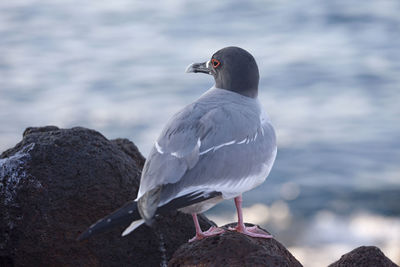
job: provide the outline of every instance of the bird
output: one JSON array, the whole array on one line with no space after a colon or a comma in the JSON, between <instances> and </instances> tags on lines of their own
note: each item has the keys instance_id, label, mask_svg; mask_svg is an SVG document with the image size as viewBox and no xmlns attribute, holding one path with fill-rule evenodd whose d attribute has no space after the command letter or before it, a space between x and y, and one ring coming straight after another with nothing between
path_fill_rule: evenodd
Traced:
<instances>
[{"instance_id":1,"label":"bird","mask_svg":"<svg viewBox=\"0 0 400 267\"><path fill-rule=\"evenodd\" d=\"M208 61L190 64L186 69L186 73L204 73L213 76L215 84L196 100L179 111L170 119L155 142L143 167L137 198L128 202L121 208L95 223L79 236L77 240L83 240L117 225L129 225L121 235L125 236L143 224L151 226L155 216L176 210L192 215L196 233L190 242L221 234L226 231L235 231L255 238L273 238L269 234L259 231L256 226L250 227L244 225L242 209L242 194L262 184L270 173L277 154L276 135L270 119L258 100L259 70L254 57L247 51L239 47L232 46L221 49L214 53ZM196 214L202 213L226 199L234 199L238 217L237 226L226 229L213 226L206 231L202 231Z\"/></svg>"}]
</instances>

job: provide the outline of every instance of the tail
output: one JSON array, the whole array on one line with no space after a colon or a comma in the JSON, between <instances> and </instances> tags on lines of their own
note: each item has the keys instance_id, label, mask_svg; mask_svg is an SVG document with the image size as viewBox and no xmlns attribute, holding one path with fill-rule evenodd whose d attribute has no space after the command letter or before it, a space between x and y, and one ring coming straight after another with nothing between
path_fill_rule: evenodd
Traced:
<instances>
[{"instance_id":1,"label":"tail","mask_svg":"<svg viewBox=\"0 0 400 267\"><path fill-rule=\"evenodd\" d=\"M123 225L128 226L129 223L134 222L124 231L124 235L128 234L142 224L144 221L139 214L136 201L130 201L122 207L105 217L101 219L92 225L76 239L79 241L84 240L94 235L105 231L119 225Z\"/></svg>"},{"instance_id":2,"label":"tail","mask_svg":"<svg viewBox=\"0 0 400 267\"><path fill-rule=\"evenodd\" d=\"M127 227L121 235L124 236L130 233L145 222L139 213L137 203L136 201L129 201L124 206L105 217L101 219L91 226L83 233L76 239L79 241L86 239L95 234L103 232L115 226L122 225ZM184 207L215 197L223 195L219 192L214 191L212 192L207 192L200 191L187 194L171 200L166 204L160 207L158 207L156 211L153 212L156 214L164 214L171 210L177 210ZM151 223L149 219L147 223Z\"/></svg>"}]
</instances>

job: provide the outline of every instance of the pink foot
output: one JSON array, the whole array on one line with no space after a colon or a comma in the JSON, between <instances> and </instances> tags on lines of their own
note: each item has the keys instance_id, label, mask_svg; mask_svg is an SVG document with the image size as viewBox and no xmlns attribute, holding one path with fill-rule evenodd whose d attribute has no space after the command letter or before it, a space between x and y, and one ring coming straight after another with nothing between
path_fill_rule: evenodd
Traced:
<instances>
[{"instance_id":1,"label":"pink foot","mask_svg":"<svg viewBox=\"0 0 400 267\"><path fill-rule=\"evenodd\" d=\"M196 233L196 234L193 238L189 240L189 242L193 242L194 241L199 240L212 236L218 235L224 232L225 231L224 229L212 226L206 232L202 232Z\"/></svg>"},{"instance_id":2,"label":"pink foot","mask_svg":"<svg viewBox=\"0 0 400 267\"><path fill-rule=\"evenodd\" d=\"M243 225L238 225L234 228L230 227L228 229L232 231L236 231L252 237L264 238L268 239L274 237L271 235L267 234L256 226L248 227L247 227Z\"/></svg>"}]
</instances>

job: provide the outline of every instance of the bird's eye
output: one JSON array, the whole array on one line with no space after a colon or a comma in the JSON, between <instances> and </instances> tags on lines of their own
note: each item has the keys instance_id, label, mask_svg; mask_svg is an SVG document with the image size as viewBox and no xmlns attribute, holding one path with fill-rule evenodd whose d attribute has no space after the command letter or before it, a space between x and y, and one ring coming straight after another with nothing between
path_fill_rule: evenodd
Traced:
<instances>
[{"instance_id":1,"label":"bird's eye","mask_svg":"<svg viewBox=\"0 0 400 267\"><path fill-rule=\"evenodd\" d=\"M216 68L221 64L220 61L219 61L216 59L212 59L211 61L213 68Z\"/></svg>"}]
</instances>

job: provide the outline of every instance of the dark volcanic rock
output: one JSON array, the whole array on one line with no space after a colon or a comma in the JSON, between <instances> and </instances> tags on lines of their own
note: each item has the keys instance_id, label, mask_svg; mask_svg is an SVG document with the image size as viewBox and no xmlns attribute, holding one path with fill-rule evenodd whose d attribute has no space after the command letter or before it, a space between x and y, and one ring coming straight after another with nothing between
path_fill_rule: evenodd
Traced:
<instances>
[{"instance_id":1,"label":"dark volcanic rock","mask_svg":"<svg viewBox=\"0 0 400 267\"><path fill-rule=\"evenodd\" d=\"M22 141L0 155L0 266L160 266L160 262L167 262L176 249L194 235L194 230L190 216L175 212L166 218L159 217L155 222L157 231L142 225L138 230L124 238L120 236L124 226L112 230L83 242L76 242L76 237L91 224L119 207L129 200L136 197L144 159L134 144L125 139L109 141L98 132L84 128L60 129L54 126L37 128L29 128L25 130ZM212 224L202 216L200 220L204 230Z\"/></svg>"},{"instance_id":2,"label":"dark volcanic rock","mask_svg":"<svg viewBox=\"0 0 400 267\"><path fill-rule=\"evenodd\" d=\"M168 265L169 267L180 266L233 266L268 266L272 267L287 266L302 266L284 246L274 239L253 238L236 232L228 231L218 236L211 237L195 242L183 244L174 254ZM230 224L222 227L226 229L230 226L234 226L236 224ZM251 226L250 223L245 225Z\"/></svg>"},{"instance_id":3,"label":"dark volcanic rock","mask_svg":"<svg viewBox=\"0 0 400 267\"><path fill-rule=\"evenodd\" d=\"M390 259L385 256L380 249L374 246L362 246L355 249L348 253L343 255L339 260L328 266L331 267L388 267L399 267L390 260Z\"/></svg>"}]
</instances>

